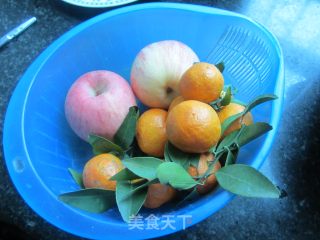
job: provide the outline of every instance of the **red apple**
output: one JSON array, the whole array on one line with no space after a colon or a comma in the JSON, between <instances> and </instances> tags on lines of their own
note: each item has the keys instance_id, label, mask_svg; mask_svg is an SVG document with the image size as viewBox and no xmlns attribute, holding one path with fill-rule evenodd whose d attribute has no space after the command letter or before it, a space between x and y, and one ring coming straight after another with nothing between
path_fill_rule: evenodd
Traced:
<instances>
[{"instance_id":1,"label":"red apple","mask_svg":"<svg viewBox=\"0 0 320 240\"><path fill-rule=\"evenodd\" d=\"M88 142L88 137L90 133L99 135L111 140L117 131L127 114L130 107L136 105L135 97L127 81L117 74L110 71L101 70L86 73L76 80L68 92L65 103L65 115L70 126L77 135L84 140Z\"/></svg>"}]
</instances>

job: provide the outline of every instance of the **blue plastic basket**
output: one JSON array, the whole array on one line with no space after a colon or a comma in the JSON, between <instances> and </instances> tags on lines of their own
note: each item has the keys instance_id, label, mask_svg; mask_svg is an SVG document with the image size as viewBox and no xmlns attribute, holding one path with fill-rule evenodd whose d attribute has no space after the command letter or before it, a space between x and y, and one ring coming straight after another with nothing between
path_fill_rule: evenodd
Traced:
<instances>
[{"instance_id":1,"label":"blue plastic basket","mask_svg":"<svg viewBox=\"0 0 320 240\"><path fill-rule=\"evenodd\" d=\"M64 116L64 101L68 90L74 80L84 73L95 69L107 69L118 73L128 80L132 62L139 50L149 43L162 40L171 39L182 41L193 49L203 61L214 63L224 60L226 68L224 74L226 81L239 89L238 98L247 101L258 95L265 93L274 93L280 97L277 101L259 106L253 113L256 121L265 121L273 125L274 130L243 148L239 157L239 162L245 162L256 168L260 167L269 152L277 130L281 113L284 81L283 72L283 60L280 47L274 36L263 27L244 16L230 12L212 8L192 5L165 3L153 3L125 7L98 16L81 24L65 34L48 47L35 61L25 73L14 92L7 111L4 128L4 150L6 162L11 178L22 197L39 215L57 227L79 236L96 239L113 238L149 238L168 234L183 229L183 215L190 215L193 219L186 222L186 227L201 221L221 208L234 196L224 190L219 190L200 199L177 209L164 208L152 212L157 216L170 215L175 222L174 229L168 227L162 230L148 229L129 229L127 224L123 222L116 208L102 214L93 214L76 209L64 204L57 199L58 194L76 190L77 186L66 169L71 167L81 171L85 163L91 156L90 147L76 136L69 127ZM143 211L142 215L147 216L151 212Z\"/></svg>"}]
</instances>

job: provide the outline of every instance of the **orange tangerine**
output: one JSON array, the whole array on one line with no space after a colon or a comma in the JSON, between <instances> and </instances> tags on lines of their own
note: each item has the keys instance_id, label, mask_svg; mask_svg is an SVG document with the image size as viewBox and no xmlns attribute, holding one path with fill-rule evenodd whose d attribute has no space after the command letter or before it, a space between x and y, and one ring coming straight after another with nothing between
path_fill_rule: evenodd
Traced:
<instances>
[{"instance_id":1,"label":"orange tangerine","mask_svg":"<svg viewBox=\"0 0 320 240\"><path fill-rule=\"evenodd\" d=\"M175 146L181 150L185 152L196 153L201 153L206 152L214 145L218 142L221 134L221 126L220 121L217 114L210 105L199 101L192 100L188 100L180 103L171 110L168 115L166 129L168 140Z\"/></svg>"},{"instance_id":2,"label":"orange tangerine","mask_svg":"<svg viewBox=\"0 0 320 240\"><path fill-rule=\"evenodd\" d=\"M158 183L153 184L149 185L146 199L144 203L144 207L149 208L157 208L164 204L165 203L171 200L175 197L176 193L176 190L170 186Z\"/></svg>"},{"instance_id":3,"label":"orange tangerine","mask_svg":"<svg viewBox=\"0 0 320 240\"><path fill-rule=\"evenodd\" d=\"M201 154L197 169L195 166L190 166L188 169L189 174L193 177L196 177L201 176L207 172L208 168L208 162L214 160L214 155L210 153L203 153L205 154ZM211 175L208 176L205 180L203 184L204 185L199 185L196 187L199 194L205 194L213 190L217 185L217 181L215 175L213 174L221 168L220 162L216 162L213 168L210 173Z\"/></svg>"},{"instance_id":4,"label":"orange tangerine","mask_svg":"<svg viewBox=\"0 0 320 240\"><path fill-rule=\"evenodd\" d=\"M83 173L83 181L85 188L99 188L111 190L116 190L116 181L109 180L111 177L123 169L124 167L120 159L112 154L105 153L107 154L101 154L94 157L87 162L84 168Z\"/></svg>"},{"instance_id":5,"label":"orange tangerine","mask_svg":"<svg viewBox=\"0 0 320 240\"><path fill-rule=\"evenodd\" d=\"M159 157L163 157L165 144L167 140L166 127L167 111L161 109L153 108L155 109L150 109L143 113L138 120L137 125L136 136L138 144L141 150L145 153L149 155Z\"/></svg>"},{"instance_id":6,"label":"orange tangerine","mask_svg":"<svg viewBox=\"0 0 320 240\"><path fill-rule=\"evenodd\" d=\"M218 112L218 116L220 120L221 124L228 118L243 111L245 108L244 106L236 103L230 103L229 105L225 106ZM253 117L251 113L249 112L243 116L242 121L243 122L241 122L241 118L238 119L232 123L228 129L224 132L223 136L225 136L232 132L241 128L241 123L245 124L246 125L254 124L253 123Z\"/></svg>"},{"instance_id":7,"label":"orange tangerine","mask_svg":"<svg viewBox=\"0 0 320 240\"><path fill-rule=\"evenodd\" d=\"M183 97L182 96L178 96L174 98L169 107L168 112L170 112L175 106L184 101Z\"/></svg>"},{"instance_id":8,"label":"orange tangerine","mask_svg":"<svg viewBox=\"0 0 320 240\"><path fill-rule=\"evenodd\" d=\"M224 85L224 80L223 76L219 70L215 65L203 62L198 62L200 63L196 63L192 66L183 74L179 83L179 90L182 97L186 100L197 100L202 102L209 103L219 98Z\"/></svg>"}]
</instances>

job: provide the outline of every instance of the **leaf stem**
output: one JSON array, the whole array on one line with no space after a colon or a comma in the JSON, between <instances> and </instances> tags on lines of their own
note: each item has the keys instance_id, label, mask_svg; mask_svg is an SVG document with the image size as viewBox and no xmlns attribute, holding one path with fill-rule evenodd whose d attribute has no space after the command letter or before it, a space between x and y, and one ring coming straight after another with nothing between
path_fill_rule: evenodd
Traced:
<instances>
[{"instance_id":1,"label":"leaf stem","mask_svg":"<svg viewBox=\"0 0 320 240\"><path fill-rule=\"evenodd\" d=\"M143 180L147 181L146 182L142 184L135 188L124 196L123 199L130 197L131 195L140 190L152 184L160 182L157 180L159 179L154 179L150 181L149 181L145 179L141 179ZM144 182L142 181L138 181L140 182L136 182L139 183ZM133 186L137 183L133 183L132 186Z\"/></svg>"}]
</instances>

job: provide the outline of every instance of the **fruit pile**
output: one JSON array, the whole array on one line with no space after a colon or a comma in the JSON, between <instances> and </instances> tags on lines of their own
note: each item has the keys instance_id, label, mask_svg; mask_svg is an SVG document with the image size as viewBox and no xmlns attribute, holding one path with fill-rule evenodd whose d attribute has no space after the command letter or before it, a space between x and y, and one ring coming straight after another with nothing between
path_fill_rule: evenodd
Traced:
<instances>
[{"instance_id":1,"label":"fruit pile","mask_svg":"<svg viewBox=\"0 0 320 240\"><path fill-rule=\"evenodd\" d=\"M177 205L201 195L211 192L219 185L223 188L235 194L251 197L264 197L277 198L281 196L281 191L259 172L250 166L235 163L241 147L272 129L268 123L253 121L251 109L264 102L276 99L274 95L259 96L248 104L244 104L235 98L231 86L225 86L223 73L224 63L213 64L201 62L192 49L179 41L162 41L148 45L139 52L133 63L131 70L131 86L118 74L108 71L95 71L84 74L71 87L65 100L65 113L70 126L79 137L91 144L95 156L87 162L81 174L72 169L68 169L81 189L77 191L60 195L61 200L73 206L92 212L103 212L112 207L117 206L124 221L137 214L142 207L157 208L169 202ZM141 115L135 97L148 108Z\"/></svg>"}]
</instances>

